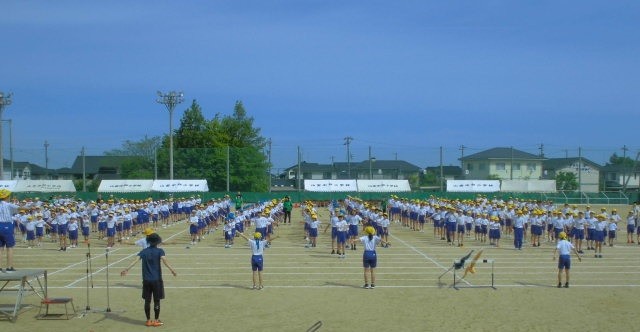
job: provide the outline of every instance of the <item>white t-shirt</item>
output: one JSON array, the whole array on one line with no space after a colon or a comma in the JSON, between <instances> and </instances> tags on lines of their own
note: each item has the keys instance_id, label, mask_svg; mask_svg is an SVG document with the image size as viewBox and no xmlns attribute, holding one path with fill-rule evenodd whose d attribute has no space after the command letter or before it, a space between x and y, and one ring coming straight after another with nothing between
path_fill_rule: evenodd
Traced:
<instances>
[{"instance_id":1,"label":"white t-shirt","mask_svg":"<svg viewBox=\"0 0 640 332\"><path fill-rule=\"evenodd\" d=\"M360 237L360 241L362 242L364 246L366 251L375 251L376 245L381 242L381 238L379 236L375 235L374 235L371 240L370 240L368 236L364 236Z\"/></svg>"},{"instance_id":2,"label":"white t-shirt","mask_svg":"<svg viewBox=\"0 0 640 332\"><path fill-rule=\"evenodd\" d=\"M557 245L557 249L560 255L570 255L571 251L574 247L572 243L566 240L560 240Z\"/></svg>"}]
</instances>

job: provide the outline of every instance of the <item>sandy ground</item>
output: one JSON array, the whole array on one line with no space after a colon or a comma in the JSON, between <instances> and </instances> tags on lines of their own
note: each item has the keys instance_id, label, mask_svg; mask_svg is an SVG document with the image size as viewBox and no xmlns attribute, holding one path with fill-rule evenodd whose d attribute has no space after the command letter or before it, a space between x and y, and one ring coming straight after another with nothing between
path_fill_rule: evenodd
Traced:
<instances>
[{"instance_id":1,"label":"sandy ground","mask_svg":"<svg viewBox=\"0 0 640 332\"><path fill-rule=\"evenodd\" d=\"M187 224L177 224L158 232L170 243L163 246L170 262L178 272L178 278L165 273L166 299L162 301L161 319L167 324L157 329L175 331L307 331L314 323L323 322L317 331L465 331L544 331L564 329L587 331L637 330L636 306L640 291L640 245L627 243L623 225L615 247L605 247L602 259L597 259L587 250L582 262L573 260L571 285L569 289L556 289L556 262L552 261L553 243L545 242L536 249L527 243L522 251L513 250L510 237L504 236L500 249L466 238L464 248L447 246L446 241L434 238L431 227L427 225L423 233L392 225L391 248L380 248L377 287L373 290L362 289L361 249L347 252L346 260L332 255L329 234L321 234L317 248L305 248L299 213L294 213L294 223L278 227L279 236L265 255L265 289L251 290L250 252L241 239L231 249L224 249L221 233L217 232L188 249ZM156 329L144 326L143 301L140 297L140 264L133 268L129 276L120 278L119 272L134 258L137 251L133 246L119 246L109 252L109 297L107 302L107 258L103 242L92 241L91 276L87 299L87 248L83 247L61 252L51 243L40 249L30 249L20 246L16 249L16 268L45 268L49 275L48 290L51 297L72 297L79 313L69 320L36 320L40 298L32 294L23 301L32 308L24 308L15 323L4 319L0 324L13 331L135 331ZM487 263L478 264L477 272L458 282L459 289L452 288L453 274L446 272L455 260L473 250L475 254L482 249ZM15 294L0 295L1 306L14 304ZM64 307L55 305L51 310L59 313ZM624 217L628 207L618 207ZM490 288L492 274L495 288Z\"/></svg>"}]
</instances>

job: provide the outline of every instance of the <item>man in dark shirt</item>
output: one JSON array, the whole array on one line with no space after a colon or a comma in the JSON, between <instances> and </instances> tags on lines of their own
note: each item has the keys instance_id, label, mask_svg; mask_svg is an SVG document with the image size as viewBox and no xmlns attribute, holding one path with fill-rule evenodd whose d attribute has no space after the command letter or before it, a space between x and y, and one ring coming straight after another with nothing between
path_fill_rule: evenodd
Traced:
<instances>
[{"instance_id":1,"label":"man in dark shirt","mask_svg":"<svg viewBox=\"0 0 640 332\"><path fill-rule=\"evenodd\" d=\"M145 326L162 326L163 322L159 320L160 308L160 300L164 298L164 291L161 267L161 262L169 269L174 276L178 276L175 270L170 266L165 257L165 253L163 249L157 247L161 242L161 238L156 232L147 237L147 242L149 246L138 253L137 257L126 269L121 272L121 276L125 276L128 272L138 261L142 261L142 276L143 282L142 297L145 301L144 308L147 320ZM154 320L150 320L150 306L152 298L154 303Z\"/></svg>"}]
</instances>

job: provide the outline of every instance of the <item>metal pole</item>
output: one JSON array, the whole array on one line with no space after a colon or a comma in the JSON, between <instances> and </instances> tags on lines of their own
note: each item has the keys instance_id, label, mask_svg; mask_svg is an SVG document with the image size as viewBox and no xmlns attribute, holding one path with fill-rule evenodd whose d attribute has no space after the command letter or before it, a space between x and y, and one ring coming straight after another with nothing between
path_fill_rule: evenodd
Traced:
<instances>
[{"instance_id":1,"label":"metal pole","mask_svg":"<svg viewBox=\"0 0 640 332\"><path fill-rule=\"evenodd\" d=\"M12 125L12 119L9 119L9 132L10 156L10 168L13 175L14 172L14 165L13 148L13 144Z\"/></svg>"},{"instance_id":2,"label":"metal pole","mask_svg":"<svg viewBox=\"0 0 640 332\"><path fill-rule=\"evenodd\" d=\"M0 90L0 121L2 120L4 108L12 103L12 93L5 94ZM4 180L4 165L3 144L3 126L1 121L0 124L0 180ZM12 172L12 178L13 176L13 170Z\"/></svg>"},{"instance_id":3,"label":"metal pole","mask_svg":"<svg viewBox=\"0 0 640 332\"><path fill-rule=\"evenodd\" d=\"M49 175L48 162L49 161L48 154L48 147L50 146L48 142L48 141L45 140L44 144L45 152L45 163L46 179L49 179Z\"/></svg>"},{"instance_id":4,"label":"metal pole","mask_svg":"<svg viewBox=\"0 0 640 332\"><path fill-rule=\"evenodd\" d=\"M581 192L582 190L582 150L580 146L578 149L579 160L578 163L578 192Z\"/></svg>"},{"instance_id":5,"label":"metal pole","mask_svg":"<svg viewBox=\"0 0 640 332\"><path fill-rule=\"evenodd\" d=\"M170 162L169 169L170 176L170 180L173 180L174 176L174 170L173 147L173 129L172 118L174 109L176 105L182 103L184 100L183 93L179 92L171 91L165 94L159 91L157 93L159 98L156 101L161 104L165 105L169 113L169 124L170 146L169 156Z\"/></svg>"},{"instance_id":6,"label":"metal pole","mask_svg":"<svg viewBox=\"0 0 640 332\"><path fill-rule=\"evenodd\" d=\"M298 145L297 149L297 153L298 167L297 174L296 178L298 186L298 191L301 191L301 155L300 148Z\"/></svg>"},{"instance_id":7,"label":"metal pole","mask_svg":"<svg viewBox=\"0 0 640 332\"><path fill-rule=\"evenodd\" d=\"M230 146L227 145L227 151L226 170L226 191L229 192L230 188Z\"/></svg>"},{"instance_id":8,"label":"metal pole","mask_svg":"<svg viewBox=\"0 0 640 332\"><path fill-rule=\"evenodd\" d=\"M513 171L514 153L512 145L510 148L510 180L513 180ZM522 172L521 173L522 175Z\"/></svg>"},{"instance_id":9,"label":"metal pole","mask_svg":"<svg viewBox=\"0 0 640 332\"><path fill-rule=\"evenodd\" d=\"M369 178L371 181L372 177L372 163L371 150L371 146L369 146L368 156L369 158Z\"/></svg>"},{"instance_id":10,"label":"metal pole","mask_svg":"<svg viewBox=\"0 0 640 332\"><path fill-rule=\"evenodd\" d=\"M158 175L157 158L157 148L154 148L154 180L156 180L158 179Z\"/></svg>"},{"instance_id":11,"label":"metal pole","mask_svg":"<svg viewBox=\"0 0 640 332\"><path fill-rule=\"evenodd\" d=\"M271 174L272 168L271 170L272 165L271 163L272 141L270 138L268 141L269 150L268 151L268 179L269 191L271 194L272 182L272 172Z\"/></svg>"},{"instance_id":12,"label":"metal pole","mask_svg":"<svg viewBox=\"0 0 640 332\"><path fill-rule=\"evenodd\" d=\"M85 153L85 149L83 146L81 152L82 158L82 162L83 180L83 192L86 192L86 162Z\"/></svg>"},{"instance_id":13,"label":"metal pole","mask_svg":"<svg viewBox=\"0 0 640 332\"><path fill-rule=\"evenodd\" d=\"M443 148L441 145L440 150L439 156L440 158L440 190L441 192L444 191L444 186L443 167ZM455 281L455 274L454 276L454 283Z\"/></svg>"}]
</instances>

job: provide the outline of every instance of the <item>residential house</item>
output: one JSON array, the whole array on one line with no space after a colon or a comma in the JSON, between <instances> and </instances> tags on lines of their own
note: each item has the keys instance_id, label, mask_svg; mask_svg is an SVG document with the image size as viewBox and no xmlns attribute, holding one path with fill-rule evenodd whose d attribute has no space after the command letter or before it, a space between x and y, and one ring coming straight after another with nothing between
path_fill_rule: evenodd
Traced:
<instances>
[{"instance_id":1,"label":"residential house","mask_svg":"<svg viewBox=\"0 0 640 332\"><path fill-rule=\"evenodd\" d=\"M635 167L607 164L601 168L601 179L604 191L633 190L640 190L640 164L636 163Z\"/></svg>"},{"instance_id":2,"label":"residential house","mask_svg":"<svg viewBox=\"0 0 640 332\"><path fill-rule=\"evenodd\" d=\"M569 158L552 158L548 159L543 162L543 172L542 179L554 180L558 174L562 172L567 173L573 173L579 185L579 191L586 192L598 192L600 188L600 171L602 167L600 165L585 158L573 157Z\"/></svg>"},{"instance_id":3,"label":"residential house","mask_svg":"<svg viewBox=\"0 0 640 332\"><path fill-rule=\"evenodd\" d=\"M311 179L315 180L330 179L409 179L410 177L418 175L421 170L420 167L414 165L408 162L400 160L376 160L372 159L359 162L353 162L349 163L343 162L336 162L332 164L325 164L301 162L299 167L295 165L285 169L279 176L280 179L293 180L298 180L298 173L300 172L299 180Z\"/></svg>"},{"instance_id":4,"label":"residential house","mask_svg":"<svg viewBox=\"0 0 640 332\"><path fill-rule=\"evenodd\" d=\"M484 180L488 179L511 180L519 180L538 179L542 178L543 162L546 158L519 150L509 147L498 147L487 150L459 158L462 163L462 168L464 171L464 178L470 180Z\"/></svg>"},{"instance_id":5,"label":"residential house","mask_svg":"<svg viewBox=\"0 0 640 332\"><path fill-rule=\"evenodd\" d=\"M129 161L141 158L142 157L130 156L77 156L71 168L71 171L76 179L82 179L84 173L86 178L95 180L110 179L120 179L121 177L123 164Z\"/></svg>"}]
</instances>

